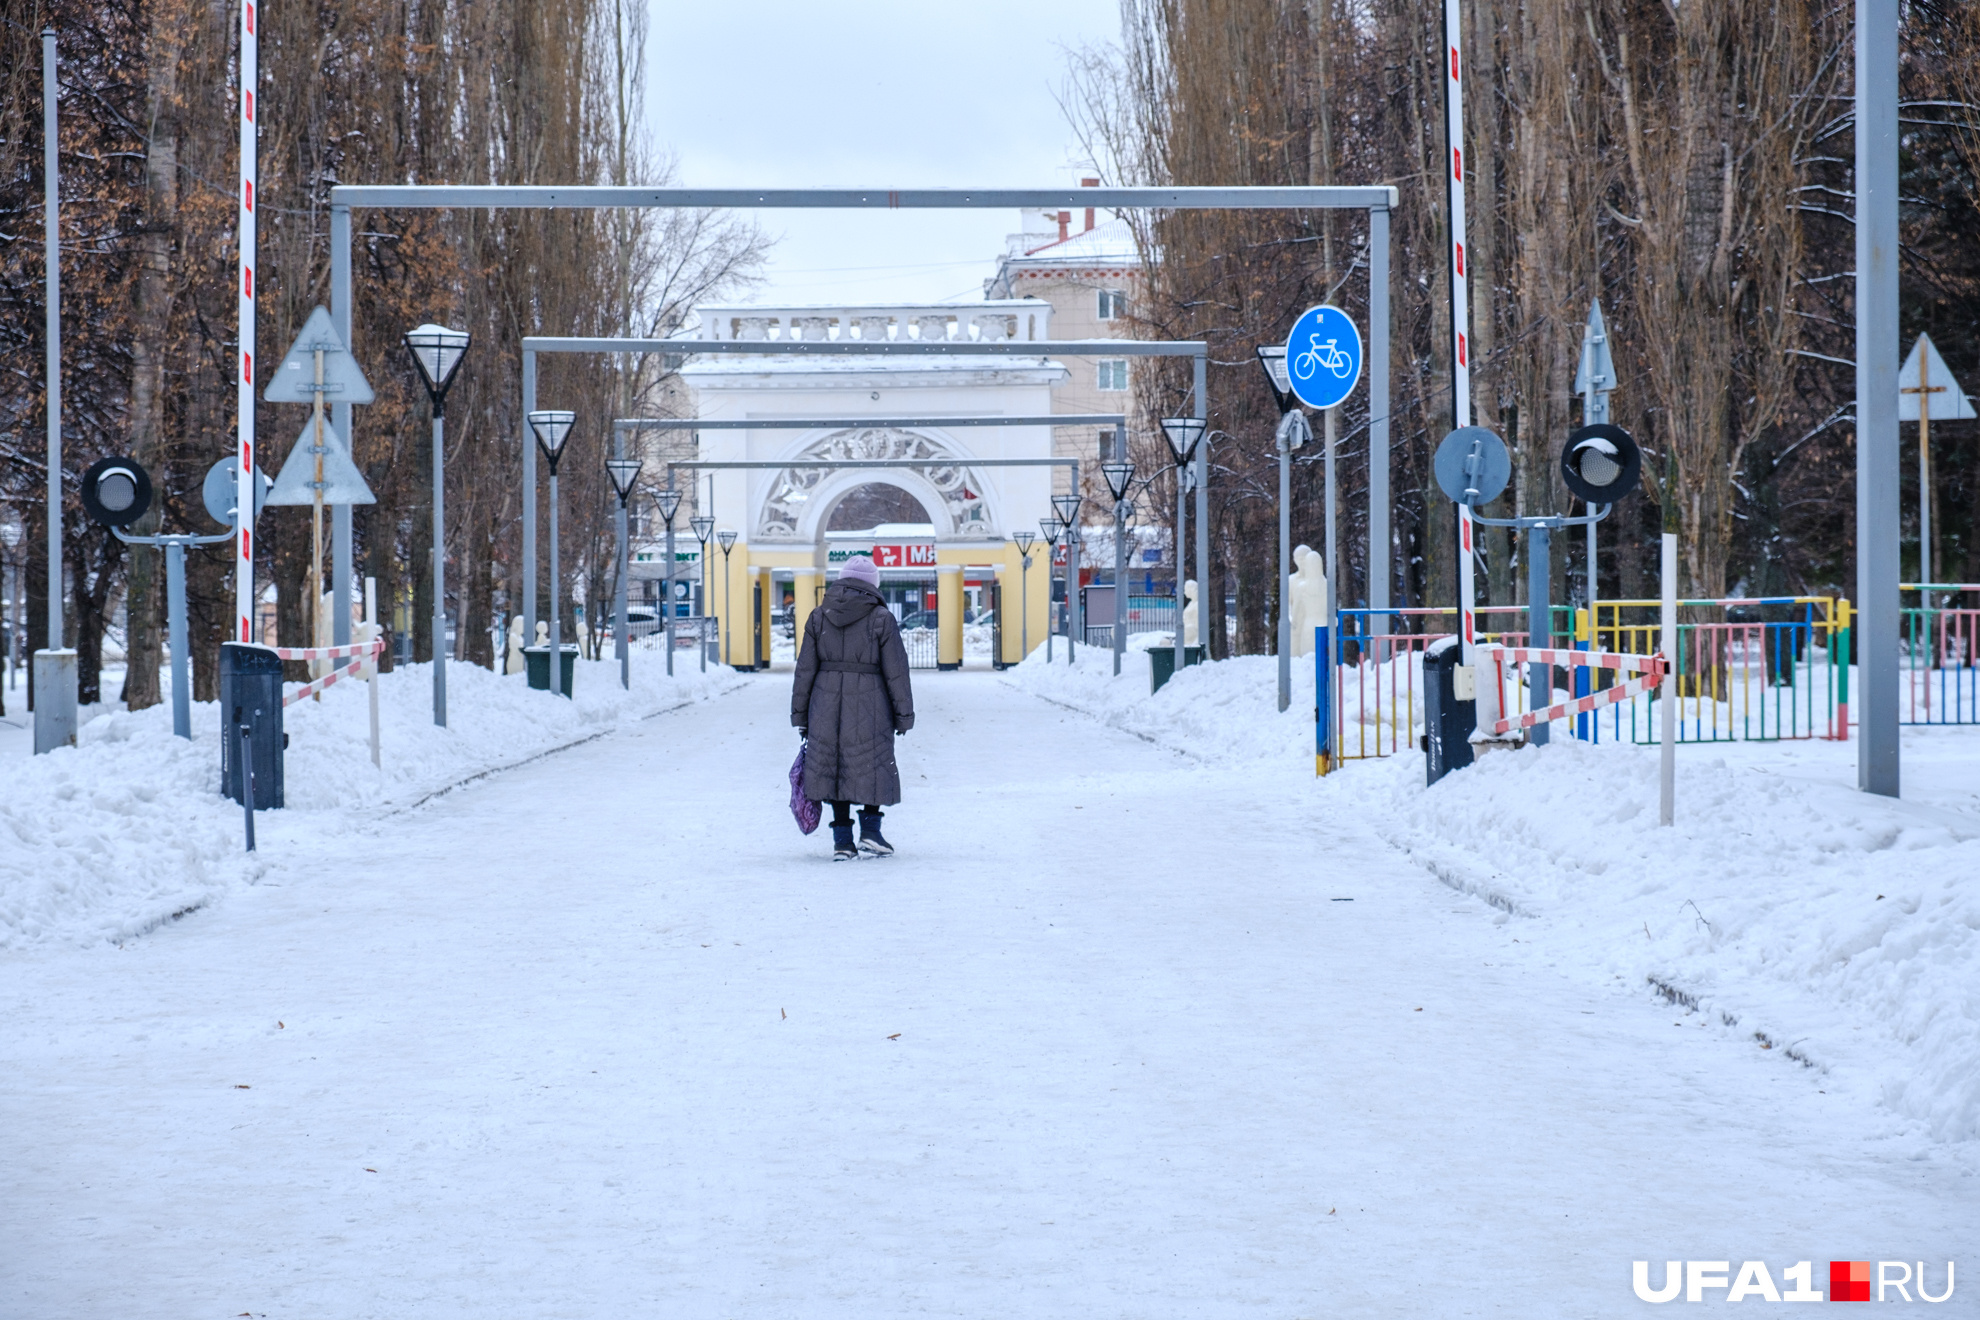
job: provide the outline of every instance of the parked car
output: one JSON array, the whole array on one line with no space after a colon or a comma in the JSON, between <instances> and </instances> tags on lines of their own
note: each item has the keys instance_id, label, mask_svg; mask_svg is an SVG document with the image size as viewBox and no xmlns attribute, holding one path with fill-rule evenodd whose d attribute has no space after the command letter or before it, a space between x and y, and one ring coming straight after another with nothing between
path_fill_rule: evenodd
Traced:
<instances>
[{"instance_id":1,"label":"parked car","mask_svg":"<svg viewBox=\"0 0 1980 1320\"><path fill-rule=\"evenodd\" d=\"M635 605L629 605L627 611L628 639L636 639L648 636L660 630L663 622L655 607Z\"/></svg>"}]
</instances>

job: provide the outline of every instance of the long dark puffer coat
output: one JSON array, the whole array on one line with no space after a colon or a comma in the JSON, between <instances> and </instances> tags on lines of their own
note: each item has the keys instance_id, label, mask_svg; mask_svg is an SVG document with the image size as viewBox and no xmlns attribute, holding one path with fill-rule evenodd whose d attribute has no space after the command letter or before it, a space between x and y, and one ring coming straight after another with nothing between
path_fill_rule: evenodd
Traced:
<instances>
[{"instance_id":1,"label":"long dark puffer coat","mask_svg":"<svg viewBox=\"0 0 1980 1320\"><path fill-rule=\"evenodd\" d=\"M854 580L840 579L829 587L821 603L807 618L797 664L792 699L792 725L808 730L804 793L817 802L843 801L880 806L898 803L902 798L892 739L913 727L914 715L908 661L897 622L874 588Z\"/></svg>"}]
</instances>

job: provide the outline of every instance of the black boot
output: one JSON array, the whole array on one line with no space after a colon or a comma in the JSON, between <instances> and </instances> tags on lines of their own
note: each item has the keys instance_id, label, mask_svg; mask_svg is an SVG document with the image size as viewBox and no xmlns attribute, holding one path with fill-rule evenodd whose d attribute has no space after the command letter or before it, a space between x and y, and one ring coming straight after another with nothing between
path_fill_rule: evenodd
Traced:
<instances>
[{"instance_id":1,"label":"black boot","mask_svg":"<svg viewBox=\"0 0 1980 1320\"><path fill-rule=\"evenodd\" d=\"M834 843L834 861L842 861L856 859L859 855L858 849L855 845L852 824L848 822L843 824L833 823L832 828Z\"/></svg>"},{"instance_id":2,"label":"black boot","mask_svg":"<svg viewBox=\"0 0 1980 1320\"><path fill-rule=\"evenodd\" d=\"M881 832L882 813L877 810L868 811L862 810L859 814L860 831L859 850L880 857L891 856L895 850L884 838Z\"/></svg>"}]
</instances>

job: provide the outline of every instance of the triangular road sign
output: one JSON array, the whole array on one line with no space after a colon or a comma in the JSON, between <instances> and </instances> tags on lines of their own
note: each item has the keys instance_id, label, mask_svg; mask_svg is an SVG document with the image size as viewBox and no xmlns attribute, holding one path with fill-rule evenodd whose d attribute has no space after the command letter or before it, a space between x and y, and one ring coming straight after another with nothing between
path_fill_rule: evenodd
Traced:
<instances>
[{"instance_id":1,"label":"triangular road sign","mask_svg":"<svg viewBox=\"0 0 1980 1320\"><path fill-rule=\"evenodd\" d=\"M1613 392L1617 383L1617 376L1599 300L1591 303L1591 309L1584 333L1584 341L1577 375L1573 390L1577 394Z\"/></svg>"},{"instance_id":2,"label":"triangular road sign","mask_svg":"<svg viewBox=\"0 0 1980 1320\"><path fill-rule=\"evenodd\" d=\"M321 348L324 356L324 402L332 403L370 404L375 396L359 367L336 333L327 310L320 305L314 309L293 344L279 364L265 392L265 401L312 403L315 397L314 352Z\"/></svg>"},{"instance_id":3,"label":"triangular road sign","mask_svg":"<svg viewBox=\"0 0 1980 1320\"><path fill-rule=\"evenodd\" d=\"M1930 399L1926 416L1932 421L1973 419L1976 415L1973 403L1964 393L1927 335L1921 333L1900 370L1898 420L1915 422L1920 419L1919 400L1921 396Z\"/></svg>"},{"instance_id":4,"label":"triangular road sign","mask_svg":"<svg viewBox=\"0 0 1980 1320\"><path fill-rule=\"evenodd\" d=\"M315 426L313 418L307 422L288 455L265 501L266 505L311 505L315 499ZM324 503L334 505L375 503L375 497L351 458L335 428L326 419L323 428Z\"/></svg>"}]
</instances>

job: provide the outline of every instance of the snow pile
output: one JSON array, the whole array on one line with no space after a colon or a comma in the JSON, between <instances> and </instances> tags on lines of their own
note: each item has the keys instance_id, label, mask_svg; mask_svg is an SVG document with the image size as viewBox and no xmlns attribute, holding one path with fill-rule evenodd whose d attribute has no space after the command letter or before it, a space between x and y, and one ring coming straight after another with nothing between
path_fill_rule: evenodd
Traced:
<instances>
[{"instance_id":1,"label":"snow pile","mask_svg":"<svg viewBox=\"0 0 1980 1320\"><path fill-rule=\"evenodd\" d=\"M1054 639L1055 659L1048 663L1040 646L1021 664L1005 671L1005 681L1048 701L1086 713L1108 725L1186 754L1207 759L1265 760L1311 771L1314 748L1314 676L1311 658L1294 661L1291 703L1284 715L1276 710L1277 659L1269 656L1242 657L1213 664L1188 666L1152 696L1150 654L1169 635L1141 634L1130 637L1119 678L1113 676L1113 652L1102 648L1077 646L1073 665L1067 665L1062 638Z\"/></svg>"},{"instance_id":2,"label":"snow pile","mask_svg":"<svg viewBox=\"0 0 1980 1320\"><path fill-rule=\"evenodd\" d=\"M80 730L77 748L0 762L0 948L18 948L45 941L90 942L128 938L202 905L262 873L259 859L244 854L242 809L219 795L218 704L194 704L191 742L172 736L170 706L98 715ZM740 680L724 669L701 673L677 659L677 678L666 679L661 652L635 651L631 692L620 690L616 662L577 662L571 702L528 689L524 680L456 662L447 668L449 729L432 724L430 665L405 666L380 678L381 768L369 762L367 686L347 681L286 709L285 811L257 815L258 844L272 858L315 848L332 858L369 816L415 803L468 778L598 734L685 701L702 699Z\"/></svg>"},{"instance_id":3,"label":"snow pile","mask_svg":"<svg viewBox=\"0 0 1980 1320\"><path fill-rule=\"evenodd\" d=\"M1906 730L1907 801L1892 802L1855 791L1855 745L1818 741L1679 747L1677 825L1658 826L1657 747L1574 742L1557 723L1551 745L1494 753L1426 788L1420 754L1351 763L1325 780L1313 780L1312 662L1295 662L1291 709L1276 711L1276 659L1254 656L1191 669L1151 697L1144 656L1130 655L1121 679L1112 679L1110 653L1081 649L1076 666L1027 661L1006 682L1207 762L1218 773L1258 775L1260 793L1312 792L1316 814L1346 829L1372 828L1444 882L1493 903L1552 959L1639 993L1659 993L1824 1074L1829 1088L1873 1078L1884 1102L1945 1140L1980 1138L1980 729Z\"/></svg>"}]
</instances>

